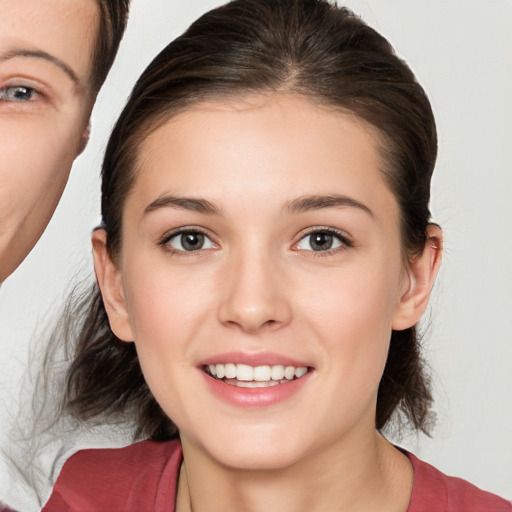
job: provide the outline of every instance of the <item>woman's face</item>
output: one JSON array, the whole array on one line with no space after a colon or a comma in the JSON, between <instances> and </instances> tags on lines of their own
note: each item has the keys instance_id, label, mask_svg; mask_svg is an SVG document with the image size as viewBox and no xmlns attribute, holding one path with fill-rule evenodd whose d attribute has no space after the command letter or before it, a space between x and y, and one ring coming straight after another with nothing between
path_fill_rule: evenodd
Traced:
<instances>
[{"instance_id":1,"label":"woman's face","mask_svg":"<svg viewBox=\"0 0 512 512\"><path fill-rule=\"evenodd\" d=\"M79 151L92 105L92 96L90 88L91 58L98 28L98 7L95 0L24 0L8 1L0 1L0 217L0 282L12 272L34 245L46 226L64 189L72 163Z\"/></svg>"},{"instance_id":2,"label":"woman's face","mask_svg":"<svg viewBox=\"0 0 512 512\"><path fill-rule=\"evenodd\" d=\"M184 443L231 467L282 468L326 447L351 442L357 447L374 432L377 390L386 359L391 331L403 312L403 299L411 284L402 262L398 204L383 180L374 130L353 116L320 107L298 96L273 94L232 101L204 103L177 115L147 138L140 148L137 180L126 201L123 217L122 249L115 274L119 284L120 314L110 314L112 328L122 339L135 341L146 382L163 409L178 425Z\"/></svg>"}]
</instances>

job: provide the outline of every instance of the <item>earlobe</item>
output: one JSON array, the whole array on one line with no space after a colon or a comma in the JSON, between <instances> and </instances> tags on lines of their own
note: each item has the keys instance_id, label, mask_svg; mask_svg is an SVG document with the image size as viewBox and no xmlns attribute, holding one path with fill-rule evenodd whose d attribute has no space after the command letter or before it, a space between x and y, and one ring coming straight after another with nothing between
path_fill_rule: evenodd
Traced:
<instances>
[{"instance_id":1,"label":"earlobe","mask_svg":"<svg viewBox=\"0 0 512 512\"><path fill-rule=\"evenodd\" d=\"M85 149L86 148L89 141L91 130L91 122L89 121L83 133L82 134L78 148L76 156L78 157Z\"/></svg>"},{"instance_id":2,"label":"earlobe","mask_svg":"<svg viewBox=\"0 0 512 512\"><path fill-rule=\"evenodd\" d=\"M432 288L441 263L442 257L443 241L441 229L437 225L431 224L428 228L427 233L428 237L423 252L411 260L407 271L408 279L408 285L400 298L396 308L393 320L393 330L402 330L411 327L417 323L426 309Z\"/></svg>"},{"instance_id":3,"label":"earlobe","mask_svg":"<svg viewBox=\"0 0 512 512\"><path fill-rule=\"evenodd\" d=\"M95 229L92 235L92 239L94 263L95 275L102 294L103 300L110 324L111 329L117 337L123 341L129 342L133 341L133 337L124 295L120 270L112 260L108 251L106 244L106 232L102 229Z\"/></svg>"}]
</instances>

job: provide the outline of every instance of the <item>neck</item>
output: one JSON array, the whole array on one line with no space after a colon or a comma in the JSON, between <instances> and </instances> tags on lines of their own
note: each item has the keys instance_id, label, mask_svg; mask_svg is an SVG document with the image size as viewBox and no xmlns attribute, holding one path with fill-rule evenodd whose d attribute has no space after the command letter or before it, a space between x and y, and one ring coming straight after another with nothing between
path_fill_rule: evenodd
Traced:
<instances>
[{"instance_id":1,"label":"neck","mask_svg":"<svg viewBox=\"0 0 512 512\"><path fill-rule=\"evenodd\" d=\"M413 479L412 468L406 456L399 452L376 431L364 442L331 445L318 450L289 467L262 471L242 470L224 466L202 453L200 449L183 437L184 462L180 474L177 504L177 512L229 512L233 511L254 512L334 512L406 512L409 502Z\"/></svg>"}]
</instances>

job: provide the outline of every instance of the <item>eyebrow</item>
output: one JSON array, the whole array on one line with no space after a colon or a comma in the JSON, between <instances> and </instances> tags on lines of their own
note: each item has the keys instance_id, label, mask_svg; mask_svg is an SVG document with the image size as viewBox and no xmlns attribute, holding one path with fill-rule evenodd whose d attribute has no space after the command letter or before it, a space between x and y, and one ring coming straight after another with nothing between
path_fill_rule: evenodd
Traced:
<instances>
[{"instance_id":1,"label":"eyebrow","mask_svg":"<svg viewBox=\"0 0 512 512\"><path fill-rule=\"evenodd\" d=\"M327 208L332 208L349 207L356 208L368 214L373 218L374 215L370 208L358 201L350 197L342 195L306 195L290 201L286 205L284 209L292 213L300 213Z\"/></svg>"},{"instance_id":2,"label":"eyebrow","mask_svg":"<svg viewBox=\"0 0 512 512\"><path fill-rule=\"evenodd\" d=\"M144 214L146 214L165 207L177 208L209 215L221 215L221 209L210 201L203 199L184 197L179 197L168 195L163 195L158 198L147 206L144 211Z\"/></svg>"},{"instance_id":3,"label":"eyebrow","mask_svg":"<svg viewBox=\"0 0 512 512\"><path fill-rule=\"evenodd\" d=\"M0 62L12 59L18 57L23 57L41 59L51 63L56 66L64 72L76 86L80 86L80 81L77 75L69 65L56 57L42 50L35 50L23 49L13 49L0 54Z\"/></svg>"},{"instance_id":4,"label":"eyebrow","mask_svg":"<svg viewBox=\"0 0 512 512\"><path fill-rule=\"evenodd\" d=\"M347 196L339 195L310 195L303 196L286 203L285 210L291 213L303 213L309 211L330 208L350 207L359 209L374 218L374 215L370 208L358 201ZM166 207L182 209L210 215L221 215L221 208L208 200L188 197L180 197L169 195L163 195L152 202L145 208L144 214Z\"/></svg>"}]
</instances>

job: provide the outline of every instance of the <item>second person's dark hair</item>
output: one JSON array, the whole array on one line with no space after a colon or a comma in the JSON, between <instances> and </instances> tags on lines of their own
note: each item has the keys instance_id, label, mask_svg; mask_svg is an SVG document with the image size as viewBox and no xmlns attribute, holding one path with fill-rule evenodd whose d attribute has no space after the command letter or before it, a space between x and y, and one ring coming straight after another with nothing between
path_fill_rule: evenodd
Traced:
<instances>
[{"instance_id":1,"label":"second person's dark hair","mask_svg":"<svg viewBox=\"0 0 512 512\"><path fill-rule=\"evenodd\" d=\"M97 0L100 16L98 32L94 48L91 84L93 93L96 94L103 84L114 61L123 35L126 27L130 4L130 0Z\"/></svg>"}]
</instances>

